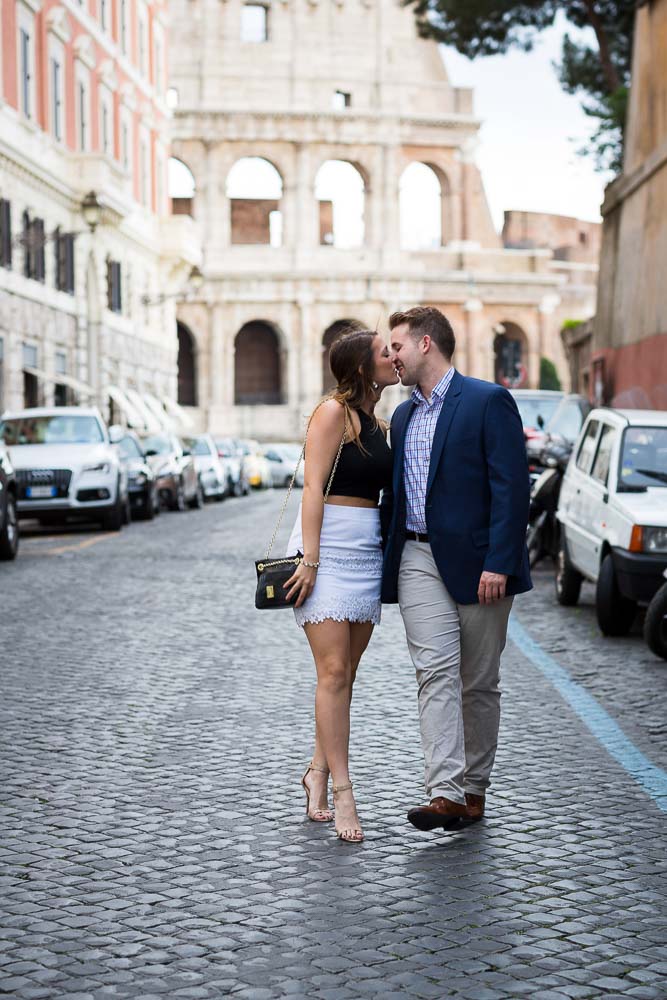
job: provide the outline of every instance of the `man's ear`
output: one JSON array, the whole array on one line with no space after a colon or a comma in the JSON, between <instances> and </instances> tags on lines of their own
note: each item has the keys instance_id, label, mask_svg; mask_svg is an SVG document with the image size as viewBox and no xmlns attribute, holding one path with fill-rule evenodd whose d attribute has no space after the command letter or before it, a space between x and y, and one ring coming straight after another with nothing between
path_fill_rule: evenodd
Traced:
<instances>
[{"instance_id":1,"label":"man's ear","mask_svg":"<svg viewBox=\"0 0 667 1000\"><path fill-rule=\"evenodd\" d=\"M431 344L431 339L429 335L425 335L422 339L422 345L423 343L422 352L425 354L429 352Z\"/></svg>"}]
</instances>

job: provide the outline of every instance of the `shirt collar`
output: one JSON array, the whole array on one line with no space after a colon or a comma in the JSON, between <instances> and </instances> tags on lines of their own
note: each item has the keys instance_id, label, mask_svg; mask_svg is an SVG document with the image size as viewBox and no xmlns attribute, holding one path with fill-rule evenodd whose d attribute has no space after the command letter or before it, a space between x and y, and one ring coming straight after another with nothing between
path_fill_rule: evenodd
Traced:
<instances>
[{"instance_id":1,"label":"shirt collar","mask_svg":"<svg viewBox=\"0 0 667 1000\"><path fill-rule=\"evenodd\" d=\"M434 400L433 397L435 396L442 399L446 393L455 371L453 366L443 376L432 390L431 400L430 404L428 402L420 390L419 386L415 386L411 393L412 399L418 405L433 405Z\"/></svg>"}]
</instances>

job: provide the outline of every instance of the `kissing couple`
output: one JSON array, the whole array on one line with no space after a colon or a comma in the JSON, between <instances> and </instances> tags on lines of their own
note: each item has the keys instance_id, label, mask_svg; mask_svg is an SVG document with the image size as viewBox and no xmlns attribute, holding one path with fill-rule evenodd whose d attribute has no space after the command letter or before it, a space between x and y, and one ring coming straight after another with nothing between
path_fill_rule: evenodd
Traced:
<instances>
[{"instance_id":1,"label":"kissing couple","mask_svg":"<svg viewBox=\"0 0 667 1000\"><path fill-rule=\"evenodd\" d=\"M317 668L315 747L303 780L308 818L317 822L334 822L337 836L357 844L364 839L348 768L350 701L360 660L380 619L382 603L399 603L416 677L427 803L409 810L406 818L419 830L447 829L481 820L497 746L500 712L499 667L514 595L532 589L525 540L529 501L529 478L521 419L512 395L502 386L461 375L452 364L456 340L448 319L435 307L417 307L391 315L389 344L375 331L351 331L332 344L329 363L337 386L315 409L307 431L305 475L302 501L287 549L304 555L286 586L298 625L304 629ZM399 381L413 393L396 408L389 428L373 413L384 389ZM335 813L327 798L330 775Z\"/></svg>"}]
</instances>

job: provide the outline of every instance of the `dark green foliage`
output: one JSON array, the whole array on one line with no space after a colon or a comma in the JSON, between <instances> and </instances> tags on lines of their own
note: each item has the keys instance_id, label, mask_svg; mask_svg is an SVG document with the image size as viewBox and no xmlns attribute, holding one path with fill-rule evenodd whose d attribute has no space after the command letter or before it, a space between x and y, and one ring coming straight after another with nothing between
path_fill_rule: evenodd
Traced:
<instances>
[{"instance_id":1,"label":"dark green foliage","mask_svg":"<svg viewBox=\"0 0 667 1000\"><path fill-rule=\"evenodd\" d=\"M555 367L554 362L543 356L540 360L540 381L539 388L545 390L561 390L562 386Z\"/></svg>"},{"instance_id":2,"label":"dark green foliage","mask_svg":"<svg viewBox=\"0 0 667 1000\"><path fill-rule=\"evenodd\" d=\"M584 112L599 121L589 147L579 152L594 156L600 169L619 171L622 167L623 134L626 114L631 61L635 0L534 0L528 3L511 0L404 0L405 4L414 8L419 33L455 48L469 58L501 54L512 48L530 49L539 33L553 24L560 11L575 28L593 28L597 40L594 46L576 42L567 34L564 39L561 62L555 67L565 92L581 95Z\"/></svg>"}]
</instances>

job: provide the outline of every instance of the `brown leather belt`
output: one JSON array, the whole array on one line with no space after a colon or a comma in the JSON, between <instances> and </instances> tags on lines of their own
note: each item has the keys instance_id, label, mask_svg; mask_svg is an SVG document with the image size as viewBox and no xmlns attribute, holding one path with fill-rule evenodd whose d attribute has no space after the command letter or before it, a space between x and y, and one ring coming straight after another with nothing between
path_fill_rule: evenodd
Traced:
<instances>
[{"instance_id":1,"label":"brown leather belt","mask_svg":"<svg viewBox=\"0 0 667 1000\"><path fill-rule=\"evenodd\" d=\"M423 543L428 543L429 539L428 534L424 533L420 533L406 530L405 537L406 535L406 539L412 540Z\"/></svg>"}]
</instances>

